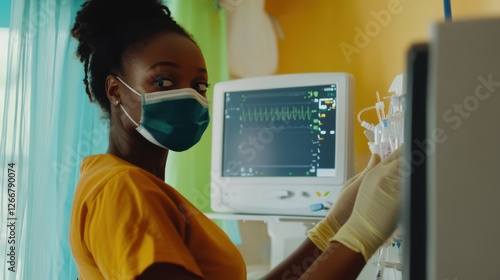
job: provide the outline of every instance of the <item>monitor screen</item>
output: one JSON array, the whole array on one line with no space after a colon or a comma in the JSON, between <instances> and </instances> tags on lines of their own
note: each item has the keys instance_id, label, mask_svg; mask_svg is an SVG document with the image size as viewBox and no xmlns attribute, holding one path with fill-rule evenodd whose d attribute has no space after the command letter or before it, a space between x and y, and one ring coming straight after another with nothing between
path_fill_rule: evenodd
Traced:
<instances>
[{"instance_id":1,"label":"monitor screen","mask_svg":"<svg viewBox=\"0 0 500 280\"><path fill-rule=\"evenodd\" d=\"M352 78L346 73L304 73L240 79L215 84L213 106L212 162L211 173L212 207L214 211L221 212L321 216L327 212L317 205L327 206L333 202L341 186L352 174Z\"/></svg>"},{"instance_id":2,"label":"monitor screen","mask_svg":"<svg viewBox=\"0 0 500 280\"><path fill-rule=\"evenodd\" d=\"M236 176L283 177L293 176L300 177L335 177L336 96L337 90L336 84L297 87L226 92L224 96L223 158L222 165L223 176Z\"/></svg>"}]
</instances>

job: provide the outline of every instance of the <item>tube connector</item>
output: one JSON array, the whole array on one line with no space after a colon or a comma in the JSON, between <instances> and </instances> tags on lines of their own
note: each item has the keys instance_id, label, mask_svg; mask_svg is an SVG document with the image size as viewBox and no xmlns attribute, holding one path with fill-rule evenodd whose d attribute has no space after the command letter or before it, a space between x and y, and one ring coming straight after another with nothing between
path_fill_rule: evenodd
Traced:
<instances>
[{"instance_id":1,"label":"tube connector","mask_svg":"<svg viewBox=\"0 0 500 280\"><path fill-rule=\"evenodd\" d=\"M367 121L362 121L361 124L362 127L368 130L375 131L375 125L365 122Z\"/></svg>"}]
</instances>

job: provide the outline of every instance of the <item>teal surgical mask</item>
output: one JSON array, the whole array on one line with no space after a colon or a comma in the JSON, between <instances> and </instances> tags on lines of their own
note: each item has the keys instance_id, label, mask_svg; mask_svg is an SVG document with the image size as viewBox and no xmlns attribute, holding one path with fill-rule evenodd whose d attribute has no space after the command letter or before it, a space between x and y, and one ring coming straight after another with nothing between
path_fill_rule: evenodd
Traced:
<instances>
[{"instance_id":1,"label":"teal surgical mask","mask_svg":"<svg viewBox=\"0 0 500 280\"><path fill-rule=\"evenodd\" d=\"M195 145L201 138L209 123L209 101L192 88L187 88L142 94L133 89L118 77L117 77L123 84L133 92L141 97L142 112L140 124L133 120L122 105L120 105L122 109L129 119L137 126L136 130L145 138L152 143L163 148L175 151L183 151L188 149Z\"/></svg>"}]
</instances>

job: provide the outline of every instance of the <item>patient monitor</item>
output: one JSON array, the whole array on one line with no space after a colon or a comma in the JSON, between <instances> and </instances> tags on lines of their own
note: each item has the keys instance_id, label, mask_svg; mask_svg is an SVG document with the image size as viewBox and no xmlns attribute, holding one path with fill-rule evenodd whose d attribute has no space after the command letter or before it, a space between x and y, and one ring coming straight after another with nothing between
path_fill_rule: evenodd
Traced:
<instances>
[{"instance_id":1,"label":"patient monitor","mask_svg":"<svg viewBox=\"0 0 500 280\"><path fill-rule=\"evenodd\" d=\"M213 129L211 183L211 206L215 212L315 216L324 216L335 199L344 183L352 175L353 167L352 137L353 123L353 80L347 73L302 73L239 79L218 83L214 86L213 109Z\"/></svg>"}]
</instances>

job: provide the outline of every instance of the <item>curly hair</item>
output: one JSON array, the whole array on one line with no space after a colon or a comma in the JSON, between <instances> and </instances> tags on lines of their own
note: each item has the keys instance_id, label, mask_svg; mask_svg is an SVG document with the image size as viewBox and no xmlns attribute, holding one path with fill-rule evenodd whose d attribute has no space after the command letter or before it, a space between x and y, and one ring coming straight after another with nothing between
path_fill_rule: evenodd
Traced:
<instances>
[{"instance_id":1,"label":"curly hair","mask_svg":"<svg viewBox=\"0 0 500 280\"><path fill-rule=\"evenodd\" d=\"M78 46L76 54L84 66L84 81L86 92L91 102L96 100L108 118L110 114L110 103L107 97L105 87L105 80L109 74L123 73L123 61L128 52L138 50L150 40L163 33L175 33L186 37L196 44L192 36L172 18L170 10L159 0L89 0L82 5L76 16L74 25L71 31L72 36L78 40Z\"/></svg>"}]
</instances>

